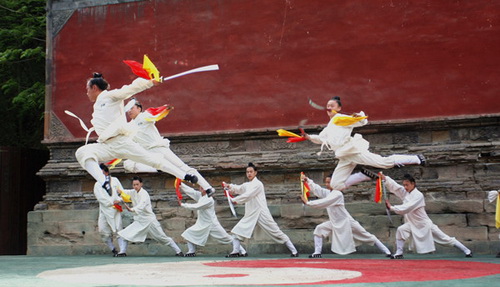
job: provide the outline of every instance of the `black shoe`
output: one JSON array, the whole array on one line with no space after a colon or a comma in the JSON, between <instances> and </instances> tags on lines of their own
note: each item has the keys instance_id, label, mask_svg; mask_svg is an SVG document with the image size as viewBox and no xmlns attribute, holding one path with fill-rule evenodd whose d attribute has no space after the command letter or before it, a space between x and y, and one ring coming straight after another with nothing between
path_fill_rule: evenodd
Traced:
<instances>
[{"instance_id":1,"label":"black shoe","mask_svg":"<svg viewBox=\"0 0 500 287\"><path fill-rule=\"evenodd\" d=\"M175 254L175 256L180 257L184 257L184 256L183 252L179 252Z\"/></svg>"},{"instance_id":2,"label":"black shoe","mask_svg":"<svg viewBox=\"0 0 500 287\"><path fill-rule=\"evenodd\" d=\"M404 259L403 255L402 254L400 255L391 255L390 258L393 259Z\"/></svg>"},{"instance_id":3,"label":"black shoe","mask_svg":"<svg viewBox=\"0 0 500 287\"><path fill-rule=\"evenodd\" d=\"M289 256L291 257L299 257L299 253L298 252L294 254L293 253Z\"/></svg>"},{"instance_id":4,"label":"black shoe","mask_svg":"<svg viewBox=\"0 0 500 287\"><path fill-rule=\"evenodd\" d=\"M196 184L198 181L198 179L196 175L188 174L186 174L184 178L185 181L188 181L192 183L192 184Z\"/></svg>"},{"instance_id":5,"label":"black shoe","mask_svg":"<svg viewBox=\"0 0 500 287\"><path fill-rule=\"evenodd\" d=\"M211 187L205 191L208 197L210 197L215 193L215 189L212 187Z\"/></svg>"},{"instance_id":6,"label":"black shoe","mask_svg":"<svg viewBox=\"0 0 500 287\"><path fill-rule=\"evenodd\" d=\"M309 255L309 258L322 258L322 254L320 253L321 254L316 254L312 253L314 254Z\"/></svg>"},{"instance_id":7,"label":"black shoe","mask_svg":"<svg viewBox=\"0 0 500 287\"><path fill-rule=\"evenodd\" d=\"M378 174L368 169L364 168L361 171L361 173L373 180L377 180L379 178Z\"/></svg>"},{"instance_id":8,"label":"black shoe","mask_svg":"<svg viewBox=\"0 0 500 287\"><path fill-rule=\"evenodd\" d=\"M420 161L420 165L422 166L426 166L427 165L427 161L424 155L420 154L418 155L417 156Z\"/></svg>"},{"instance_id":9,"label":"black shoe","mask_svg":"<svg viewBox=\"0 0 500 287\"><path fill-rule=\"evenodd\" d=\"M497 252L496 258L500 258L500 251L498 254Z\"/></svg>"},{"instance_id":10,"label":"black shoe","mask_svg":"<svg viewBox=\"0 0 500 287\"><path fill-rule=\"evenodd\" d=\"M113 256L113 257L117 257L118 252L115 248L112 250Z\"/></svg>"},{"instance_id":11,"label":"black shoe","mask_svg":"<svg viewBox=\"0 0 500 287\"><path fill-rule=\"evenodd\" d=\"M196 253L187 253L183 256L186 257L196 257Z\"/></svg>"},{"instance_id":12,"label":"black shoe","mask_svg":"<svg viewBox=\"0 0 500 287\"><path fill-rule=\"evenodd\" d=\"M248 253L239 253L239 257L248 257Z\"/></svg>"},{"instance_id":13,"label":"black shoe","mask_svg":"<svg viewBox=\"0 0 500 287\"><path fill-rule=\"evenodd\" d=\"M385 254L385 257L391 258L392 256L392 254Z\"/></svg>"},{"instance_id":14,"label":"black shoe","mask_svg":"<svg viewBox=\"0 0 500 287\"><path fill-rule=\"evenodd\" d=\"M231 253L225 256L227 258L240 257L240 254L238 253Z\"/></svg>"},{"instance_id":15,"label":"black shoe","mask_svg":"<svg viewBox=\"0 0 500 287\"><path fill-rule=\"evenodd\" d=\"M473 256L472 252L470 252L470 253L465 255L465 257L470 258L474 257Z\"/></svg>"},{"instance_id":16,"label":"black shoe","mask_svg":"<svg viewBox=\"0 0 500 287\"><path fill-rule=\"evenodd\" d=\"M117 253L115 257L125 257L128 255L125 253L118 253L118 255Z\"/></svg>"},{"instance_id":17,"label":"black shoe","mask_svg":"<svg viewBox=\"0 0 500 287\"><path fill-rule=\"evenodd\" d=\"M107 176L105 177L105 181L102 186L110 196L112 195L112 191L110 183L110 178L111 177Z\"/></svg>"}]
</instances>

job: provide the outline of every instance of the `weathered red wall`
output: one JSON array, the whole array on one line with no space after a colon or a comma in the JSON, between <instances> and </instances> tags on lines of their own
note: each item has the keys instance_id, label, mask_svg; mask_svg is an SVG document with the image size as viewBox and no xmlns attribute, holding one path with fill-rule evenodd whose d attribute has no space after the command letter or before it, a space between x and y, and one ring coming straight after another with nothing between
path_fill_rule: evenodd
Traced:
<instances>
[{"instance_id":1,"label":"weathered red wall","mask_svg":"<svg viewBox=\"0 0 500 287\"><path fill-rule=\"evenodd\" d=\"M122 60L127 59L142 61L143 54L148 54L164 76L206 65L219 63L220 71L195 74L171 81L137 96L146 107L169 103L176 109L158 125L162 133L203 132L271 128L296 125L300 119L309 118L309 125L326 123L327 115L306 105L308 97L323 105L331 95L341 95L346 111L364 110L372 120L403 119L499 113L500 75L500 2L483 0L467 1L396 1L301 0L293 1L237 1L193 1L148 1L95 7L77 10L54 39L52 109L75 137L82 138L84 134L77 121L62 112L67 109L79 115L88 123L91 116L92 106L85 94L85 84L92 71L102 72L114 89L130 82L134 77Z\"/></svg>"}]
</instances>

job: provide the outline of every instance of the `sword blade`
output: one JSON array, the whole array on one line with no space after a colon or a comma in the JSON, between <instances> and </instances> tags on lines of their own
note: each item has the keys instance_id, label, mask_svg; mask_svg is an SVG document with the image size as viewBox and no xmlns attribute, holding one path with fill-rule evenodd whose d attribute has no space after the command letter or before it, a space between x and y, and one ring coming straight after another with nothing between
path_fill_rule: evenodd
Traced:
<instances>
[{"instance_id":1,"label":"sword blade","mask_svg":"<svg viewBox=\"0 0 500 287\"><path fill-rule=\"evenodd\" d=\"M309 98L309 102L308 102L310 106L316 109L321 110L326 110L326 108L322 106L315 103Z\"/></svg>"},{"instance_id":2,"label":"sword blade","mask_svg":"<svg viewBox=\"0 0 500 287\"><path fill-rule=\"evenodd\" d=\"M216 64L213 65L205 66L197 68L180 73L170 76L161 78L163 81L167 81L172 79L190 74L199 72L203 72L210 71L219 70L219 66Z\"/></svg>"}]
</instances>

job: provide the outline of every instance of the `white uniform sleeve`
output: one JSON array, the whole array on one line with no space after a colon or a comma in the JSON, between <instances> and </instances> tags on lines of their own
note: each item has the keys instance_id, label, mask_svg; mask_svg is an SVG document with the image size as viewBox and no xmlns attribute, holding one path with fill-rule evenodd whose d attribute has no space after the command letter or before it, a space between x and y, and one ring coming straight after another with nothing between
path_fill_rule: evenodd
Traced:
<instances>
[{"instance_id":1,"label":"white uniform sleeve","mask_svg":"<svg viewBox=\"0 0 500 287\"><path fill-rule=\"evenodd\" d=\"M125 100L136 94L141 92L149 88L153 87L153 81L142 78L137 78L129 85L125 85L118 89L108 91L108 95L112 100L116 101Z\"/></svg>"},{"instance_id":2,"label":"white uniform sleeve","mask_svg":"<svg viewBox=\"0 0 500 287\"><path fill-rule=\"evenodd\" d=\"M213 206L213 200L201 200L196 203L192 204L188 203L182 203L181 206L189 210L201 210L209 208L212 206Z\"/></svg>"},{"instance_id":3,"label":"white uniform sleeve","mask_svg":"<svg viewBox=\"0 0 500 287\"><path fill-rule=\"evenodd\" d=\"M252 199L253 198L260 192L263 187L262 184L247 184L249 183L239 186L241 192L239 196L232 198L231 200L239 204L245 203Z\"/></svg>"},{"instance_id":4,"label":"white uniform sleeve","mask_svg":"<svg viewBox=\"0 0 500 287\"><path fill-rule=\"evenodd\" d=\"M201 196L201 192L197 191L194 189L183 183L181 183L181 191L183 192L194 200L198 202L200 200Z\"/></svg>"},{"instance_id":5,"label":"white uniform sleeve","mask_svg":"<svg viewBox=\"0 0 500 287\"><path fill-rule=\"evenodd\" d=\"M406 191L403 186L400 185L396 183L393 179L388 176L385 176L386 180L385 178L384 184L388 191L394 194L402 200L404 199L406 192Z\"/></svg>"},{"instance_id":6,"label":"white uniform sleeve","mask_svg":"<svg viewBox=\"0 0 500 287\"><path fill-rule=\"evenodd\" d=\"M340 196L342 195L339 193L330 193L329 195L324 198L316 200L310 201L306 204L309 206L315 208L324 208L328 207L337 202L338 202Z\"/></svg>"},{"instance_id":7,"label":"white uniform sleeve","mask_svg":"<svg viewBox=\"0 0 500 287\"><path fill-rule=\"evenodd\" d=\"M496 200L494 199L497 199L499 195L499 191L493 190L488 192L488 199L490 203L494 201Z\"/></svg>"},{"instance_id":8,"label":"white uniform sleeve","mask_svg":"<svg viewBox=\"0 0 500 287\"><path fill-rule=\"evenodd\" d=\"M399 205L391 206L391 211L393 211L397 213L398 214L406 214L414 210L418 207L423 205L424 198L423 194L419 193L419 195L403 204Z\"/></svg>"},{"instance_id":9,"label":"white uniform sleeve","mask_svg":"<svg viewBox=\"0 0 500 287\"><path fill-rule=\"evenodd\" d=\"M324 198L328 196L330 193L330 191L313 182L310 178L307 182L311 190L316 196L320 198Z\"/></svg>"}]
</instances>

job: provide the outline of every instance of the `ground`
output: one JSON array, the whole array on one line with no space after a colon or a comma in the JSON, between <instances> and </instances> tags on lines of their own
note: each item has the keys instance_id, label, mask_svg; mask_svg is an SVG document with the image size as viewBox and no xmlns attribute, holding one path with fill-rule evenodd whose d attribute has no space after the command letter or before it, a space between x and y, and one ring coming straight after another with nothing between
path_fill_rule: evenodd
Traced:
<instances>
[{"instance_id":1,"label":"ground","mask_svg":"<svg viewBox=\"0 0 500 287\"><path fill-rule=\"evenodd\" d=\"M299 285L318 286L334 284L338 286L422 286L423 282L427 287L472 286L494 286L500 282L500 259L490 255L479 255L472 258L466 258L456 254L450 255L436 254L420 255L408 254L404 260L395 260L387 259L380 255L357 254L346 256L327 254L321 259L309 259L305 254L297 258L291 258L284 255L255 255L244 258L228 259L222 255L214 257L205 255L192 258L153 256L148 257L130 256L123 258L115 258L103 255L47 257L27 256L0 256L0 286L35 286L39 287L80 286L245 286L251 285L266 286L295 286Z\"/></svg>"}]
</instances>

